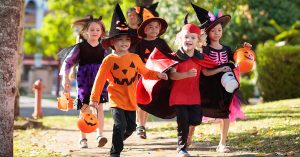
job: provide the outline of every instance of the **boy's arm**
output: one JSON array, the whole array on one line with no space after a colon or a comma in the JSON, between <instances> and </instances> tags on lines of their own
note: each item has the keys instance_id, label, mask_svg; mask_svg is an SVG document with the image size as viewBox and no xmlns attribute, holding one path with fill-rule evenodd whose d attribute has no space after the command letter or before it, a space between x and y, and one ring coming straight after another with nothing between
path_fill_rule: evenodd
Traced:
<instances>
[{"instance_id":1,"label":"boy's arm","mask_svg":"<svg viewBox=\"0 0 300 157\"><path fill-rule=\"evenodd\" d=\"M100 96L105 83L107 78L108 78L108 74L110 67L110 63L107 59L104 59L97 73L92 89L90 99L91 103L94 102L98 103L100 100Z\"/></svg>"},{"instance_id":2,"label":"boy's arm","mask_svg":"<svg viewBox=\"0 0 300 157\"><path fill-rule=\"evenodd\" d=\"M169 76L171 80L179 80L191 77L193 77L197 76L197 69L193 69L195 68L188 70L190 71L184 72L177 72L175 68L172 68L170 71L170 72Z\"/></svg>"}]
</instances>

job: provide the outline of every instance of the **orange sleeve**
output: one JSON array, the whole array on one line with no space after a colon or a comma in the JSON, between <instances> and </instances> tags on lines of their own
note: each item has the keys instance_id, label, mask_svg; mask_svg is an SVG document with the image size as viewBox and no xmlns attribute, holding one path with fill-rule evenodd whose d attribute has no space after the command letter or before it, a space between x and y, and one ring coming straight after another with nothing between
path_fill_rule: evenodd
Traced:
<instances>
[{"instance_id":1,"label":"orange sleeve","mask_svg":"<svg viewBox=\"0 0 300 157\"><path fill-rule=\"evenodd\" d=\"M136 59L137 62L136 62L138 66L138 71L144 78L145 79L157 80L161 79L159 78L158 77L159 72L147 69L139 56L137 56Z\"/></svg>"},{"instance_id":2,"label":"orange sleeve","mask_svg":"<svg viewBox=\"0 0 300 157\"><path fill-rule=\"evenodd\" d=\"M106 81L108 77L110 66L111 68L110 64L109 57L106 57L103 61L97 73L92 89L90 99L92 101L99 102L100 100L100 96L102 92L102 90Z\"/></svg>"}]
</instances>

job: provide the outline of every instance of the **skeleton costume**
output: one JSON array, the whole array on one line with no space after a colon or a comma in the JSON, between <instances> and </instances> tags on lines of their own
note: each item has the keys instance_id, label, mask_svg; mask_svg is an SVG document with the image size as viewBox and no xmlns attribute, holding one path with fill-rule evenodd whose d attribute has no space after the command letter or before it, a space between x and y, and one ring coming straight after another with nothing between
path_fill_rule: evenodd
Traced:
<instances>
[{"instance_id":1,"label":"skeleton costume","mask_svg":"<svg viewBox=\"0 0 300 157\"><path fill-rule=\"evenodd\" d=\"M232 93L227 92L224 88L221 83L221 78L224 73L223 72L212 76L205 76L201 74L202 79L200 82L200 90L202 94L202 99L203 115L207 117L216 118L228 118L232 121L236 119L236 118L245 119L245 115L240 108L241 101L237 94L237 89ZM209 46L204 47L203 52L209 56L219 67L226 66L230 66L234 73L235 80L239 80L239 69L235 67L233 58L233 54L229 46L222 45L222 48L217 50ZM222 23L222 27L225 27L228 22L229 22L231 17L228 15L222 15L222 13L216 9L212 12L209 12L206 10L193 4L192 6L197 15L198 20L206 27L206 33L207 33L218 24ZM207 121L207 118L204 118L204 121Z\"/></svg>"}]
</instances>

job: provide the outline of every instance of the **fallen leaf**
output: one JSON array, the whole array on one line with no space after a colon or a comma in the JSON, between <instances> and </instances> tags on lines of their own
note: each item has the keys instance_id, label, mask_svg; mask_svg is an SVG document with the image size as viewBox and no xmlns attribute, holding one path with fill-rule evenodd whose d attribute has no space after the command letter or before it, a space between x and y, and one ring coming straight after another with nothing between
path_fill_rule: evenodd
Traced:
<instances>
[{"instance_id":1,"label":"fallen leaf","mask_svg":"<svg viewBox=\"0 0 300 157\"><path fill-rule=\"evenodd\" d=\"M288 156L292 156L296 153L294 151L290 151L285 154Z\"/></svg>"},{"instance_id":2,"label":"fallen leaf","mask_svg":"<svg viewBox=\"0 0 300 157\"><path fill-rule=\"evenodd\" d=\"M260 154L255 154L255 156L266 156L266 154L262 153L258 153Z\"/></svg>"}]
</instances>

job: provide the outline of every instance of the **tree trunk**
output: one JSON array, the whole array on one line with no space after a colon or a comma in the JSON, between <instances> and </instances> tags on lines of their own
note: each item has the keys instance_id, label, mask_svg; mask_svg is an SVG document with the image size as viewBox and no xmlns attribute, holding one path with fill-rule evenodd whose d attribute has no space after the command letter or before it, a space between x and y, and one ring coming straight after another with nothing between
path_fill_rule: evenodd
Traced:
<instances>
[{"instance_id":1,"label":"tree trunk","mask_svg":"<svg viewBox=\"0 0 300 157\"><path fill-rule=\"evenodd\" d=\"M17 58L20 36L19 38L20 23L21 15L25 13L20 11L24 4L24 0L0 0L0 48L0 111L0 156L11 157L13 156L13 135L14 113L14 104L16 91L16 76Z\"/></svg>"},{"instance_id":2,"label":"tree trunk","mask_svg":"<svg viewBox=\"0 0 300 157\"><path fill-rule=\"evenodd\" d=\"M18 37L19 41L18 46L18 53L16 74L16 82L17 92L15 97L14 110L14 118L20 116L20 109L19 102L20 94L19 90L21 79L21 69L22 59L23 49L23 45L24 23L24 18L25 14L24 13L25 5L21 5L20 12L20 23Z\"/></svg>"}]
</instances>

